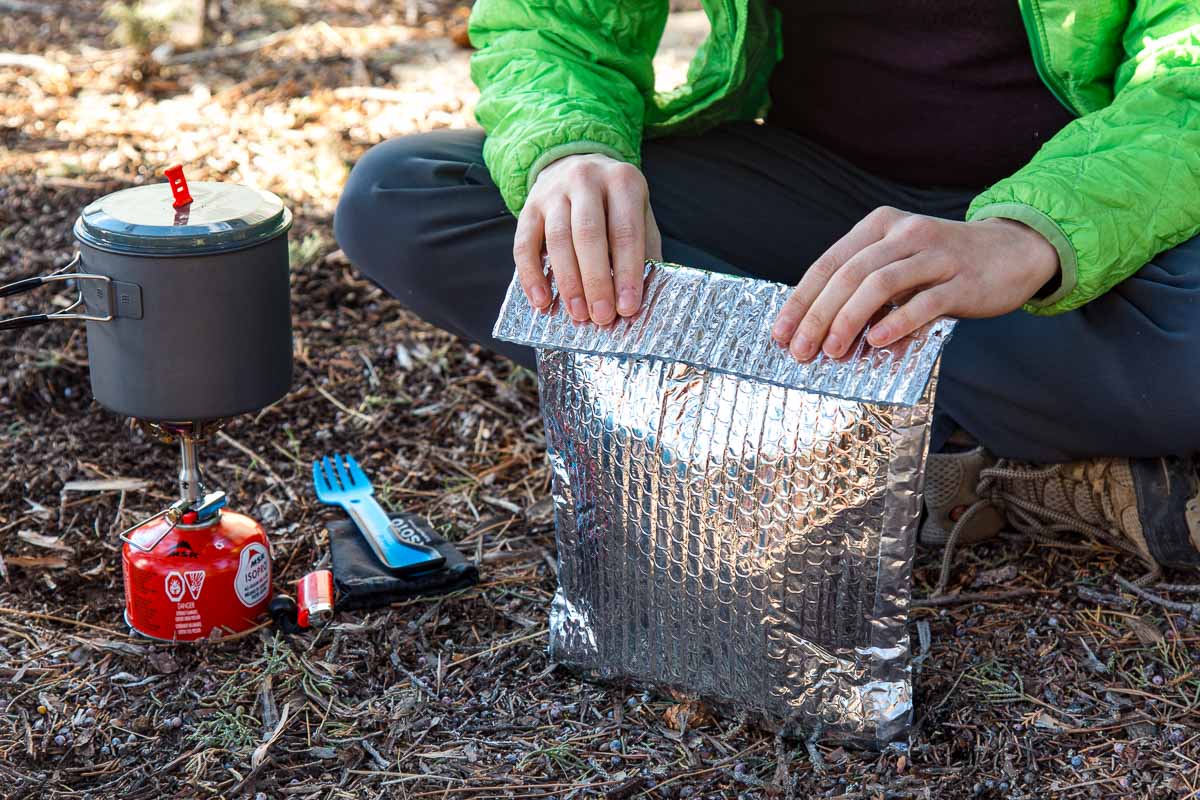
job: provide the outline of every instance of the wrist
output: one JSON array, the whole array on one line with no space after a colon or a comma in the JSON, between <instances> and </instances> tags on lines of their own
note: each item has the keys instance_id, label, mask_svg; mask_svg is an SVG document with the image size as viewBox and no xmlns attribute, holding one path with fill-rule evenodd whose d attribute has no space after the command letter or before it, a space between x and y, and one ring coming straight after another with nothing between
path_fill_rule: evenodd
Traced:
<instances>
[{"instance_id":1,"label":"wrist","mask_svg":"<svg viewBox=\"0 0 1200 800\"><path fill-rule=\"evenodd\" d=\"M1026 273L1030 284L1037 288L1030 297L1047 296L1061 285L1062 275L1058 251L1048 239L1034 228L1020 221L1001 217L993 217L979 221L984 224L991 224L1005 227L1016 244L1014 249L1018 262Z\"/></svg>"},{"instance_id":2,"label":"wrist","mask_svg":"<svg viewBox=\"0 0 1200 800\"><path fill-rule=\"evenodd\" d=\"M600 165L624 162L605 153L599 153L590 151L582 152L567 152L542 164L536 173L532 174L529 184L531 188L542 175L555 173L563 169L567 169L572 164L583 162L592 162Z\"/></svg>"}]
</instances>

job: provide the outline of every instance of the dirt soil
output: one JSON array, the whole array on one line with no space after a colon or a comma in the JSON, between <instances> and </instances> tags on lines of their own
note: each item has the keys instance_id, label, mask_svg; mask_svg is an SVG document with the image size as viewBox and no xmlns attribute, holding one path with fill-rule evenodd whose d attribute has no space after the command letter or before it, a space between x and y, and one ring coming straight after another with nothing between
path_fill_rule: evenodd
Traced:
<instances>
[{"instance_id":1,"label":"dirt soil","mask_svg":"<svg viewBox=\"0 0 1200 800\"><path fill-rule=\"evenodd\" d=\"M461 33L466 10L446 0L425 0L412 21L402 5L378 0L228 0L207 49L143 56L108 39L113 27L97 0L0 0L0 282L47 270L72 256L71 223L89 200L125 186L159 180L163 167L182 161L192 178L237 181L274 190L293 207L292 257L297 371L292 393L266 411L234 421L201 451L208 478L272 530L278 591L327 559L325 514L308 489L310 459L333 450L353 451L377 480L386 503L425 514L482 567L482 583L451 596L410 601L371 613L342 613L323 631L286 636L265 627L233 641L174 647L131 637L124 625L117 531L172 500L177 454L91 401L83 328L65 323L4 334L0 342L0 795L6 797L603 798L1057 798L1193 796L1200 783L1200 635L1187 607L1169 611L1122 592L1111 577L1119 557L1008 541L959 554L949 605L918 604L912 616L917 718L910 749L880 754L776 739L736 719L715 719L673 698L592 685L547 660L547 608L555 586L553 533L545 515L548 484L533 375L427 326L355 274L331 238L331 212L349 167L371 144L407 132L471 124L472 90ZM147 489L65 491L69 480L147 479ZM66 293L12 298L0 310L13 315L67 299ZM938 553L919 555L915 594L925 596L937 575ZM684 13L670 40L682 48L702 25ZM661 56L664 76L678 78L687 57L674 50Z\"/></svg>"}]
</instances>

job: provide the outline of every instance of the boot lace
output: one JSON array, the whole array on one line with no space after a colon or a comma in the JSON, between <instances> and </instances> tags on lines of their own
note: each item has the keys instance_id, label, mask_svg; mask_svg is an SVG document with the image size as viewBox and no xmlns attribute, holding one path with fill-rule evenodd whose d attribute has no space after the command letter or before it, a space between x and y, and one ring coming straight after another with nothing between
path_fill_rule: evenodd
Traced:
<instances>
[{"instance_id":1,"label":"boot lace","mask_svg":"<svg viewBox=\"0 0 1200 800\"><path fill-rule=\"evenodd\" d=\"M981 471L977 491L978 500L969 507L955 523L945 544L938 582L931 596L943 595L950 578L960 536L972 518L984 508L990 506L999 510L1018 533L1035 542L1065 549L1082 551L1092 549L1089 545L1063 539L1060 535L1066 533L1083 535L1093 544L1104 544L1135 556L1147 565L1148 571L1135 581L1131 582L1117 576L1118 581L1138 588L1138 596L1152 595L1159 600L1170 603L1143 588L1162 577L1161 567L1144 556L1135 546L1115 532L1095 525L1079 517L1004 490L1004 482L1040 482L1060 476L1062 465L1031 467L1018 464L1006 459L999 459L996 464ZM1161 589L1200 592L1200 585L1186 589L1168 588L1189 586L1185 584L1162 584Z\"/></svg>"}]
</instances>

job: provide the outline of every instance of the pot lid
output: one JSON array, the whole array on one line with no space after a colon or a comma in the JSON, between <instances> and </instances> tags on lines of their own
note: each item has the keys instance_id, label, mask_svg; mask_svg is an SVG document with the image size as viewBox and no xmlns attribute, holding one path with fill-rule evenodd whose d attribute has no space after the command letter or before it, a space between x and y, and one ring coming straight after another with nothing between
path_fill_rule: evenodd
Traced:
<instances>
[{"instance_id":1,"label":"pot lid","mask_svg":"<svg viewBox=\"0 0 1200 800\"><path fill-rule=\"evenodd\" d=\"M137 255L200 255L247 248L276 237L291 227L292 215L277 196L269 192L231 183L196 182L190 184L191 201L176 208L171 184L163 183L128 188L99 198L84 209L74 227L75 236L82 242L102 250Z\"/></svg>"}]
</instances>

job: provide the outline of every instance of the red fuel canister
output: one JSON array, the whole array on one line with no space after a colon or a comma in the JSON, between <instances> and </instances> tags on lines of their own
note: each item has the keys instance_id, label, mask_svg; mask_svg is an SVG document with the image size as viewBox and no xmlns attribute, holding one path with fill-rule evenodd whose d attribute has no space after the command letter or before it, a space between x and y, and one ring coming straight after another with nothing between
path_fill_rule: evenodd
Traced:
<instances>
[{"instance_id":1,"label":"red fuel canister","mask_svg":"<svg viewBox=\"0 0 1200 800\"><path fill-rule=\"evenodd\" d=\"M267 536L261 525L245 515L224 511L196 524L172 524L169 518L161 515L129 533L122 548L127 623L141 634L161 640L186 641L208 638L218 631L223 637L250 629L266 611L271 597L271 561Z\"/></svg>"}]
</instances>

